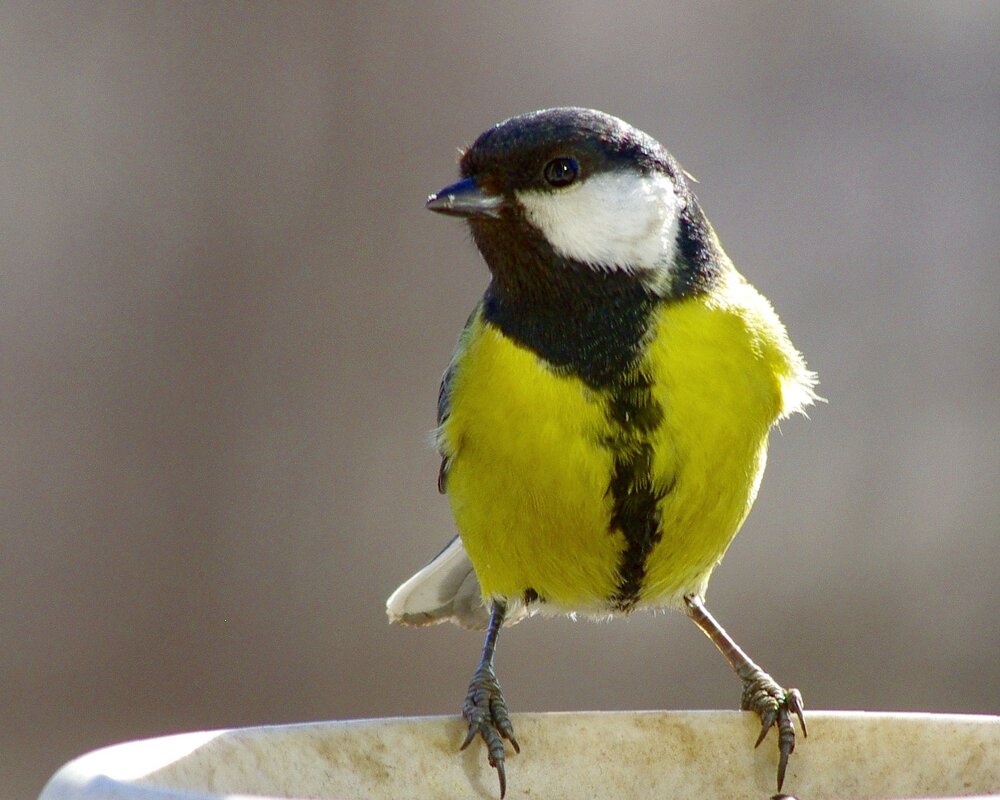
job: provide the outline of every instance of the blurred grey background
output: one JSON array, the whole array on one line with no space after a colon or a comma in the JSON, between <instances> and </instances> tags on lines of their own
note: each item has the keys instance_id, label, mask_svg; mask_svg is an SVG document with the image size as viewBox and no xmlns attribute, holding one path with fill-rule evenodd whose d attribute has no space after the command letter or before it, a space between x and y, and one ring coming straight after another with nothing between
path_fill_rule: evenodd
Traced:
<instances>
[{"instance_id":1,"label":"blurred grey background","mask_svg":"<svg viewBox=\"0 0 1000 800\"><path fill-rule=\"evenodd\" d=\"M448 627L410 631L386 625L384 598L454 534L446 502L435 490L437 459L428 444L439 376L487 274L461 224L425 212L424 197L454 179L458 149L502 117L540 107L579 103L618 114L662 140L700 180L699 195L735 263L773 301L821 380L828 403L781 426L757 507L714 578L709 606L746 649L815 708L1000 712L998 537L1000 70L1000 5L993 2L822 3L694 3L400 4L4 3L0 17L0 796L33 797L61 762L106 743L185 730L334 718L456 713L480 651L480 636ZM601 624L534 620L503 635L497 665L514 710L736 707L740 688L720 656L680 614Z\"/></svg>"}]
</instances>

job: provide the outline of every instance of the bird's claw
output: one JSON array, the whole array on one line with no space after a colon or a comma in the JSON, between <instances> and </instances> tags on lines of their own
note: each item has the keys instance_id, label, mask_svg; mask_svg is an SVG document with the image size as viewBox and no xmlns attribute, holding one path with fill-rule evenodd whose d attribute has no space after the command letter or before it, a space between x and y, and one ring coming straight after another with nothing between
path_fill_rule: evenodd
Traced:
<instances>
[{"instance_id":1,"label":"bird's claw","mask_svg":"<svg viewBox=\"0 0 1000 800\"><path fill-rule=\"evenodd\" d=\"M481 667L474 676L469 688L463 707L463 717L468 723L467 734L461 746L462 751L479 735L487 747L488 763L497 770L501 800L505 796L506 787L504 738L510 742L515 752L519 752L519 745L515 737L507 706L494 671L491 667Z\"/></svg>"},{"instance_id":2,"label":"bird's claw","mask_svg":"<svg viewBox=\"0 0 1000 800\"><path fill-rule=\"evenodd\" d=\"M783 689L769 675L755 666L740 675L744 685L741 703L741 708L756 713L761 719L761 730L754 747L762 743L770 729L776 726L778 731L779 760L777 774L777 788L780 793L789 757L795 748L795 731L792 719L793 714L797 717L804 737L808 735L804 714L804 706L801 694L797 689Z\"/></svg>"}]
</instances>

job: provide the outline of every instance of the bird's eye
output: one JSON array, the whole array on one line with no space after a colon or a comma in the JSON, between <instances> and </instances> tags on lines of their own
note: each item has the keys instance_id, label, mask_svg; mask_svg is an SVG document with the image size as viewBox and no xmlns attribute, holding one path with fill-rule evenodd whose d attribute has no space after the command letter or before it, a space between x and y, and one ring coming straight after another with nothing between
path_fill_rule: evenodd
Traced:
<instances>
[{"instance_id":1,"label":"bird's eye","mask_svg":"<svg viewBox=\"0 0 1000 800\"><path fill-rule=\"evenodd\" d=\"M543 170L543 174L545 179L549 185L559 188L567 186L571 184L577 179L579 172L579 165L574 159L566 157L559 157L551 160L546 164Z\"/></svg>"}]
</instances>

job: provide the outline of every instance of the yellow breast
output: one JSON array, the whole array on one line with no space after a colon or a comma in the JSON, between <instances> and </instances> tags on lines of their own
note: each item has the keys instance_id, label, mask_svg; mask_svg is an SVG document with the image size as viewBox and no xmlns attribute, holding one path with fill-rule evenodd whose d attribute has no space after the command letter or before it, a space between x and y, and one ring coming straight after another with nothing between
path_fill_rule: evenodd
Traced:
<instances>
[{"instance_id":1,"label":"yellow breast","mask_svg":"<svg viewBox=\"0 0 1000 800\"><path fill-rule=\"evenodd\" d=\"M658 376L653 391L666 410L657 450L656 471L673 473L675 485L660 505L662 538L648 561L643 597L646 603L678 604L687 593L703 594L711 572L738 531L754 502L765 465L769 429L778 419L799 408L811 395L811 378L769 303L736 273L729 273L715 293L666 307L647 355Z\"/></svg>"},{"instance_id":2,"label":"yellow breast","mask_svg":"<svg viewBox=\"0 0 1000 800\"><path fill-rule=\"evenodd\" d=\"M604 425L604 413L598 399L574 376L556 374L531 353L480 321L475 321L452 383L451 412L441 432L442 448L450 459L447 487L455 519L486 596L522 597L529 588L559 605L599 607L614 588L616 563L622 543L608 533L609 502L607 488L612 456L598 444Z\"/></svg>"},{"instance_id":3,"label":"yellow breast","mask_svg":"<svg viewBox=\"0 0 1000 800\"><path fill-rule=\"evenodd\" d=\"M536 593L557 608L606 613L619 581L619 563L627 544L621 531L613 528L610 484L615 462L607 441L614 432L608 417L608 396L589 389L574 375L557 373L530 352L479 319L473 322L452 379L449 416L440 433L440 446L450 461L447 486L455 519L486 596L519 597ZM768 302L732 271L711 294L664 303L657 313L652 336L644 353L644 368L664 417L652 436L653 478L665 491L659 505L659 541L647 559L639 605L674 605L686 592L702 592L711 571L738 530L755 497L765 459L768 429L779 417L798 409L811 395L810 377Z\"/></svg>"}]
</instances>

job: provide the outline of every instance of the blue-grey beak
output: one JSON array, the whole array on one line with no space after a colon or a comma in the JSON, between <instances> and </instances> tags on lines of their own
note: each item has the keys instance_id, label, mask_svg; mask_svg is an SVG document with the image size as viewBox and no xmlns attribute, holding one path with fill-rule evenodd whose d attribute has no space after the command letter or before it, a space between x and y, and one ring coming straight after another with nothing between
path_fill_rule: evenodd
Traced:
<instances>
[{"instance_id":1,"label":"blue-grey beak","mask_svg":"<svg viewBox=\"0 0 1000 800\"><path fill-rule=\"evenodd\" d=\"M479 187L473 178L465 178L429 196L426 203L427 209L443 214L471 218L479 217L498 218L504 202L502 196L487 195Z\"/></svg>"}]
</instances>

